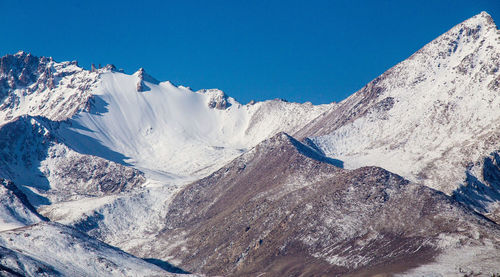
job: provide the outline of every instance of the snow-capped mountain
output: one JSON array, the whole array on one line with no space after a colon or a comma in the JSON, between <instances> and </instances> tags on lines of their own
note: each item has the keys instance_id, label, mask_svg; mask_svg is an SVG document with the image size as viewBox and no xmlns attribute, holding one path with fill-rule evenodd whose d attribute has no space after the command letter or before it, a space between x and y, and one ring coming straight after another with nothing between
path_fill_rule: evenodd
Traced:
<instances>
[{"instance_id":1,"label":"snow-capped mountain","mask_svg":"<svg viewBox=\"0 0 500 277\"><path fill-rule=\"evenodd\" d=\"M354 168L370 165L380 166L414 181L450 194L462 185L466 185L466 171L471 165L481 163L483 158L500 149L498 139L500 135L500 32L489 15L484 12L458 25L425 46L406 60L393 67L332 109L297 133L297 137L307 137L328 156L344 161L345 168Z\"/></svg>"},{"instance_id":2,"label":"snow-capped mountain","mask_svg":"<svg viewBox=\"0 0 500 277\"><path fill-rule=\"evenodd\" d=\"M64 223L127 250L143 245L165 226L163 222L171 196L180 188L175 184L183 184L212 172L257 143L279 131L292 131L300 128L334 104L317 106L274 100L241 105L218 89L192 91L188 88L157 81L142 69L132 75L116 72L113 66L88 71L78 67L76 62L56 62L50 58L39 58L21 51L1 58L2 68L0 78L2 85L0 135L0 176L14 181L27 198L47 219ZM24 225L6 217L1 228L6 229L37 223L19 218Z\"/></svg>"},{"instance_id":3,"label":"snow-capped mountain","mask_svg":"<svg viewBox=\"0 0 500 277\"><path fill-rule=\"evenodd\" d=\"M500 157L500 32L489 15L483 12L453 28L340 103L321 105L291 103L279 100L242 104L218 89L193 90L157 80L141 68L133 74L118 72L113 65L85 70L75 62L60 62L22 52L0 58L0 203L0 273L10 275L138 275L167 276L170 272L185 272L174 265L195 273L235 275L394 274L425 275L470 273L499 274L500 242Z\"/></svg>"}]
</instances>

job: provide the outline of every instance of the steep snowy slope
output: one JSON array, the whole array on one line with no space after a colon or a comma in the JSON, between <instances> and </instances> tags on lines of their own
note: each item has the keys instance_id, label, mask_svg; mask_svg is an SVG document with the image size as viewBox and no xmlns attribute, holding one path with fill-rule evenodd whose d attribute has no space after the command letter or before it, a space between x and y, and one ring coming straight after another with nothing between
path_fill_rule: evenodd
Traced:
<instances>
[{"instance_id":1,"label":"steep snowy slope","mask_svg":"<svg viewBox=\"0 0 500 277\"><path fill-rule=\"evenodd\" d=\"M0 274L9 276L9 272L13 276L176 276L155 265L146 262L131 255L89 237L75 230L56 223L42 223L9 231L0 232Z\"/></svg>"},{"instance_id":2,"label":"steep snowy slope","mask_svg":"<svg viewBox=\"0 0 500 277\"><path fill-rule=\"evenodd\" d=\"M25 195L17 188L13 182L0 178L0 231L21 227L37 223L45 219L38 214L33 206L29 202Z\"/></svg>"},{"instance_id":3,"label":"steep snowy slope","mask_svg":"<svg viewBox=\"0 0 500 277\"><path fill-rule=\"evenodd\" d=\"M326 155L342 160L347 168L355 168L368 165L377 165L403 176L413 181L417 181L450 194L461 185L465 183L467 166L481 161L483 157L500 148L500 32L489 15L484 12L456 26L421 49L408 59L395 66L335 107L296 134L300 137L309 137Z\"/></svg>"},{"instance_id":4,"label":"steep snowy slope","mask_svg":"<svg viewBox=\"0 0 500 277\"><path fill-rule=\"evenodd\" d=\"M61 131L61 135L70 146L80 152L103 157L112 160L131 164L153 176L173 177L184 176L203 176L215 170L250 147L279 131L294 131L304 126L307 122L326 110L327 105L317 106L279 101L270 101L246 105L242 105L218 90L205 90L194 92L184 87L177 87L168 82L159 83L150 77L142 70L132 75L114 72L102 73L100 83L94 91L90 110L76 115L70 122L71 126L66 130ZM94 144L102 144L105 149L95 149ZM121 154L126 157L118 157L112 152Z\"/></svg>"}]
</instances>

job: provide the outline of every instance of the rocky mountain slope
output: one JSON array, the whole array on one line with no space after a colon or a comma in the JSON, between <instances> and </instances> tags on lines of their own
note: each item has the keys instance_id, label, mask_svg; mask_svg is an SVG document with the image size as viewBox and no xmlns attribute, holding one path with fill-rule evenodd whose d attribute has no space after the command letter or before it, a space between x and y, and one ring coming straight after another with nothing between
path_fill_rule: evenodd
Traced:
<instances>
[{"instance_id":1,"label":"rocky mountain slope","mask_svg":"<svg viewBox=\"0 0 500 277\"><path fill-rule=\"evenodd\" d=\"M425 264L431 264L451 255L464 256L472 252L482 254L466 260L458 259L445 263L437 272L444 274L458 274L458 269L496 273L500 247L500 228L483 217L468 210L456 201L435 190L412 183L380 168L366 167L354 170L346 170L335 166L337 161L327 159L283 132L258 145L213 174L190 185L177 195L170 205L165 228L158 236L155 244L146 250L179 263L189 270L199 270L211 275L280 276L301 276L370 273L402 273L412 268L425 272Z\"/></svg>"}]
</instances>

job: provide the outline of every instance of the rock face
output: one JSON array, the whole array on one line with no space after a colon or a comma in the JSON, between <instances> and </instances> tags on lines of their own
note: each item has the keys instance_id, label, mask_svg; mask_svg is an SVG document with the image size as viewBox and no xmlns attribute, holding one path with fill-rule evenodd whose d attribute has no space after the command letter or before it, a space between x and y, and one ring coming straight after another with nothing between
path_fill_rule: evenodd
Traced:
<instances>
[{"instance_id":1,"label":"rock face","mask_svg":"<svg viewBox=\"0 0 500 277\"><path fill-rule=\"evenodd\" d=\"M475 163L471 163L467 166L466 177L464 184L454 191L452 195L457 200L466 204L473 209L480 213L484 214L491 219L500 224L500 156L498 151L495 151L481 160Z\"/></svg>"},{"instance_id":2,"label":"rock face","mask_svg":"<svg viewBox=\"0 0 500 277\"><path fill-rule=\"evenodd\" d=\"M453 247L476 243L483 245L490 256L498 258L500 229L496 225L468 210L449 197L432 189L412 183L396 175L377 167L366 167L351 171L336 167L337 162L324 157L284 133L265 141L213 174L188 186L177 195L170 205L165 229L158 237L150 252L179 261L184 268L204 272L211 275L257 275L265 273L274 276L368 273L399 273L433 261ZM461 239L460 245L445 244L452 238ZM471 261L459 263L454 265L465 268L475 263ZM486 245L493 242L491 249ZM481 239L476 240L479 232Z\"/></svg>"},{"instance_id":3,"label":"rock face","mask_svg":"<svg viewBox=\"0 0 500 277\"><path fill-rule=\"evenodd\" d=\"M216 89L209 89L205 90L202 90L198 92L208 95L208 99L209 99L208 103L208 107L212 109L216 109L223 110L229 107L231 103L228 103L227 98L228 98L223 91Z\"/></svg>"},{"instance_id":4,"label":"rock face","mask_svg":"<svg viewBox=\"0 0 500 277\"><path fill-rule=\"evenodd\" d=\"M36 82L38 86L31 88L34 89L47 87L52 89L55 86L53 73L49 64L53 62L52 58L43 57L39 58L21 51L13 55L7 55L0 58L0 85L3 97L11 91L15 89L19 86L26 87ZM29 92L33 92L33 90L28 90Z\"/></svg>"}]
</instances>

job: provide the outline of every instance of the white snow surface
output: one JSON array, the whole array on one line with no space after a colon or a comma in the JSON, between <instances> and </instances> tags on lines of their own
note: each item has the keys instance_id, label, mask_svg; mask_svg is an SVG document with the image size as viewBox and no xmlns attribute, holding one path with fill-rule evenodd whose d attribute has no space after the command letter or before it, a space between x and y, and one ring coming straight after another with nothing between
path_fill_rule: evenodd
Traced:
<instances>
[{"instance_id":1,"label":"white snow surface","mask_svg":"<svg viewBox=\"0 0 500 277\"><path fill-rule=\"evenodd\" d=\"M372 165L382 167L413 181L421 182L431 187L450 193L464 182L466 166L469 162L476 162L493 151L500 149L498 139L500 135L500 32L489 15L484 12L456 26L421 49L408 59L393 67L372 84L380 89L380 95L376 96L375 104L364 114L326 134L311 137L313 141L327 156L342 160L346 168L355 168ZM339 104L339 110L344 104L358 102L360 106L369 104L361 101L363 96L357 92ZM377 104L389 103L388 109Z\"/></svg>"},{"instance_id":2,"label":"white snow surface","mask_svg":"<svg viewBox=\"0 0 500 277\"><path fill-rule=\"evenodd\" d=\"M137 74L129 75L113 72L105 72L100 75L100 81L93 93L91 109L77 114L70 121L71 127L61 133L67 143L78 151L129 164L145 172L148 177L170 182L180 177L194 179L209 174L254 145L280 131L291 132L303 126L332 105L319 105L291 103L276 100L256 103L252 105L241 105L232 98L227 97L228 107L222 110L211 107L211 102L224 99L220 90L204 90L196 92L184 87L176 87L169 82L153 83L142 80L150 90L138 91L136 85L140 80ZM103 146L96 150L95 144Z\"/></svg>"}]
</instances>

